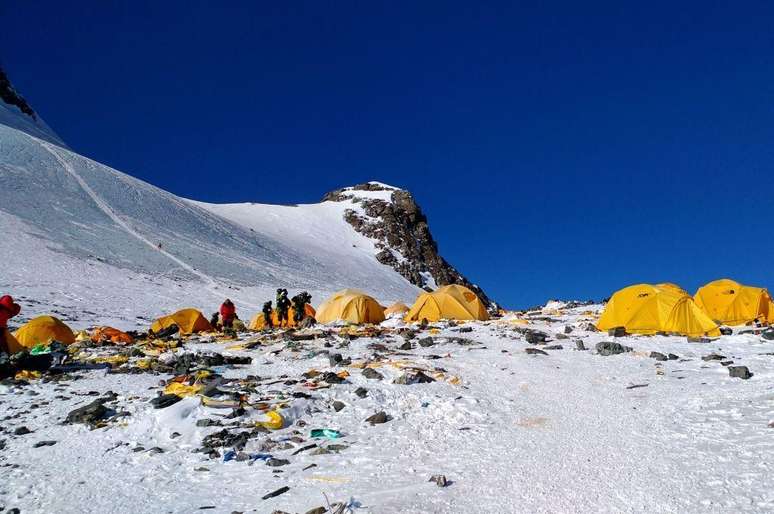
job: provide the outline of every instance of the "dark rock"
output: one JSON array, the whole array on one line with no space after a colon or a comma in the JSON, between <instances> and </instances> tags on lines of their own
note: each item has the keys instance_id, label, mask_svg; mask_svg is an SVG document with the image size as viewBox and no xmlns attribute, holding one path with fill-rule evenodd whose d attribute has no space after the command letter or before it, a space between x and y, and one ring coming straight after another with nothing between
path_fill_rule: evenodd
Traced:
<instances>
[{"instance_id":1,"label":"dark rock","mask_svg":"<svg viewBox=\"0 0 774 514\"><path fill-rule=\"evenodd\" d=\"M733 378L748 379L752 377L753 375L746 366L730 366L727 368L729 372L729 376Z\"/></svg>"},{"instance_id":2,"label":"dark rock","mask_svg":"<svg viewBox=\"0 0 774 514\"><path fill-rule=\"evenodd\" d=\"M341 354L339 353L329 354L329 365L332 367L338 366L342 361L343 359Z\"/></svg>"},{"instance_id":3,"label":"dark rock","mask_svg":"<svg viewBox=\"0 0 774 514\"><path fill-rule=\"evenodd\" d=\"M444 475L432 475L428 481L436 483L437 486L442 487L446 487L449 483Z\"/></svg>"},{"instance_id":4,"label":"dark rock","mask_svg":"<svg viewBox=\"0 0 774 514\"><path fill-rule=\"evenodd\" d=\"M325 514L328 510L324 507L321 506L316 508L308 510L305 514Z\"/></svg>"},{"instance_id":5,"label":"dark rock","mask_svg":"<svg viewBox=\"0 0 774 514\"><path fill-rule=\"evenodd\" d=\"M558 345L552 345L544 346L543 349L546 350L562 350L564 346L556 344Z\"/></svg>"},{"instance_id":6,"label":"dark rock","mask_svg":"<svg viewBox=\"0 0 774 514\"><path fill-rule=\"evenodd\" d=\"M712 341L708 338L704 337L687 337L687 341L689 342L700 343L708 343Z\"/></svg>"},{"instance_id":7,"label":"dark rock","mask_svg":"<svg viewBox=\"0 0 774 514\"><path fill-rule=\"evenodd\" d=\"M339 384L344 382L345 380L334 373L330 372L327 372L321 375L322 381L323 381L329 384Z\"/></svg>"},{"instance_id":8,"label":"dark rock","mask_svg":"<svg viewBox=\"0 0 774 514\"><path fill-rule=\"evenodd\" d=\"M401 350L411 350L413 347L411 342L410 341L406 341L398 347Z\"/></svg>"},{"instance_id":9,"label":"dark rock","mask_svg":"<svg viewBox=\"0 0 774 514\"><path fill-rule=\"evenodd\" d=\"M727 358L724 356L716 353L712 353L710 354L702 357L700 358L704 361L724 360Z\"/></svg>"},{"instance_id":10,"label":"dark rock","mask_svg":"<svg viewBox=\"0 0 774 514\"><path fill-rule=\"evenodd\" d=\"M285 486L278 489L263 496L262 499L264 500L281 495L290 490L290 488L286 486Z\"/></svg>"},{"instance_id":11,"label":"dark rock","mask_svg":"<svg viewBox=\"0 0 774 514\"><path fill-rule=\"evenodd\" d=\"M555 337L557 340L564 340L569 339L569 336L563 333L557 333L556 332Z\"/></svg>"},{"instance_id":12,"label":"dark rock","mask_svg":"<svg viewBox=\"0 0 774 514\"><path fill-rule=\"evenodd\" d=\"M423 347L429 347L434 345L435 343L432 337L424 337L426 338L419 339L418 344Z\"/></svg>"},{"instance_id":13,"label":"dark rock","mask_svg":"<svg viewBox=\"0 0 774 514\"><path fill-rule=\"evenodd\" d=\"M668 360L678 360L679 358L679 356L675 354L671 353L669 353L668 356Z\"/></svg>"},{"instance_id":14,"label":"dark rock","mask_svg":"<svg viewBox=\"0 0 774 514\"><path fill-rule=\"evenodd\" d=\"M375 370L376 369L366 367L362 372L362 375L366 378L370 380L381 380L385 377Z\"/></svg>"},{"instance_id":15,"label":"dark rock","mask_svg":"<svg viewBox=\"0 0 774 514\"><path fill-rule=\"evenodd\" d=\"M333 453L325 448L317 448L317 449L310 452L309 455L315 456L320 455L326 455L331 453Z\"/></svg>"},{"instance_id":16,"label":"dark rock","mask_svg":"<svg viewBox=\"0 0 774 514\"><path fill-rule=\"evenodd\" d=\"M202 441L202 446L207 450L211 450L224 447L232 447L236 450L243 450L247 442L253 435L249 432L244 431L239 433L231 433L226 429L205 436Z\"/></svg>"},{"instance_id":17,"label":"dark rock","mask_svg":"<svg viewBox=\"0 0 774 514\"><path fill-rule=\"evenodd\" d=\"M614 337L623 337L627 335L625 327L615 327L608 330L608 335Z\"/></svg>"},{"instance_id":18,"label":"dark rock","mask_svg":"<svg viewBox=\"0 0 774 514\"><path fill-rule=\"evenodd\" d=\"M564 330L564 334L568 334L572 333L574 329L573 327L569 325L565 325Z\"/></svg>"},{"instance_id":19,"label":"dark rock","mask_svg":"<svg viewBox=\"0 0 774 514\"><path fill-rule=\"evenodd\" d=\"M30 431L26 426L20 426L13 431L13 434L18 436L32 433L31 429Z\"/></svg>"},{"instance_id":20,"label":"dark rock","mask_svg":"<svg viewBox=\"0 0 774 514\"><path fill-rule=\"evenodd\" d=\"M284 466L290 464L290 461L283 459L271 458L266 461L266 465L271 467L275 467Z\"/></svg>"},{"instance_id":21,"label":"dark rock","mask_svg":"<svg viewBox=\"0 0 774 514\"><path fill-rule=\"evenodd\" d=\"M469 333L473 332L473 327L467 326L465 326L460 328L456 330L460 333Z\"/></svg>"},{"instance_id":22,"label":"dark rock","mask_svg":"<svg viewBox=\"0 0 774 514\"><path fill-rule=\"evenodd\" d=\"M530 355L548 355L548 353L540 349L536 348L527 348L526 347L525 352Z\"/></svg>"},{"instance_id":23,"label":"dark rock","mask_svg":"<svg viewBox=\"0 0 774 514\"><path fill-rule=\"evenodd\" d=\"M164 394L151 399L150 402L154 408L159 409L168 407L182 400L182 397L174 394Z\"/></svg>"},{"instance_id":24,"label":"dark rock","mask_svg":"<svg viewBox=\"0 0 774 514\"><path fill-rule=\"evenodd\" d=\"M365 421L370 423L371 425L382 424L387 422L392 418L383 411L379 412L374 414L368 417Z\"/></svg>"},{"instance_id":25,"label":"dark rock","mask_svg":"<svg viewBox=\"0 0 774 514\"><path fill-rule=\"evenodd\" d=\"M761 333L761 337L766 340L774 340L774 328L767 328Z\"/></svg>"},{"instance_id":26,"label":"dark rock","mask_svg":"<svg viewBox=\"0 0 774 514\"><path fill-rule=\"evenodd\" d=\"M164 453L164 450L162 448L158 447L153 447L147 451L149 452L147 453L155 454L159 454Z\"/></svg>"},{"instance_id":27,"label":"dark rock","mask_svg":"<svg viewBox=\"0 0 774 514\"><path fill-rule=\"evenodd\" d=\"M576 350L582 351L586 351L587 349L585 346L584 342L581 340L576 340L575 342L576 346Z\"/></svg>"},{"instance_id":28,"label":"dark rock","mask_svg":"<svg viewBox=\"0 0 774 514\"><path fill-rule=\"evenodd\" d=\"M337 453L346 449L350 447L348 445L340 444L330 444L324 448L328 450L328 451L335 452Z\"/></svg>"},{"instance_id":29,"label":"dark rock","mask_svg":"<svg viewBox=\"0 0 774 514\"><path fill-rule=\"evenodd\" d=\"M341 411L345 406L346 405L342 402L337 400L338 401L334 401L332 404L333 409L337 412Z\"/></svg>"},{"instance_id":30,"label":"dark rock","mask_svg":"<svg viewBox=\"0 0 774 514\"><path fill-rule=\"evenodd\" d=\"M652 351L650 354L650 358L652 358L658 361L667 361L669 358L665 355L659 352Z\"/></svg>"},{"instance_id":31,"label":"dark rock","mask_svg":"<svg viewBox=\"0 0 774 514\"><path fill-rule=\"evenodd\" d=\"M533 345L537 345L544 344L549 338L548 334L539 331L533 330L527 330L524 335L525 339L529 344Z\"/></svg>"},{"instance_id":32,"label":"dark rock","mask_svg":"<svg viewBox=\"0 0 774 514\"><path fill-rule=\"evenodd\" d=\"M724 361L720 361L720 364L725 367L726 366L728 366L734 363L734 361L732 360L726 360Z\"/></svg>"},{"instance_id":33,"label":"dark rock","mask_svg":"<svg viewBox=\"0 0 774 514\"><path fill-rule=\"evenodd\" d=\"M733 329L732 329L729 327L719 327L719 332L720 330L721 335L733 335Z\"/></svg>"},{"instance_id":34,"label":"dark rock","mask_svg":"<svg viewBox=\"0 0 774 514\"><path fill-rule=\"evenodd\" d=\"M368 394L368 390L362 387L359 387L354 391L357 396L361 398L365 398Z\"/></svg>"},{"instance_id":35,"label":"dark rock","mask_svg":"<svg viewBox=\"0 0 774 514\"><path fill-rule=\"evenodd\" d=\"M221 426L222 426L222 423L218 420L217 420L206 418L202 419L200 419L196 421L196 426L198 427Z\"/></svg>"},{"instance_id":36,"label":"dark rock","mask_svg":"<svg viewBox=\"0 0 774 514\"><path fill-rule=\"evenodd\" d=\"M85 406L76 409L70 412L65 419L65 423L81 423L90 425L94 425L98 421L104 418L108 413L108 409L102 404L105 402L105 398L100 398Z\"/></svg>"},{"instance_id":37,"label":"dark rock","mask_svg":"<svg viewBox=\"0 0 774 514\"><path fill-rule=\"evenodd\" d=\"M592 323L587 323L583 328L585 331L590 332L599 332L599 329Z\"/></svg>"},{"instance_id":38,"label":"dark rock","mask_svg":"<svg viewBox=\"0 0 774 514\"><path fill-rule=\"evenodd\" d=\"M420 371L415 372L409 372L405 373L397 378L393 382L394 384L407 385L422 383L430 383L436 380Z\"/></svg>"},{"instance_id":39,"label":"dark rock","mask_svg":"<svg viewBox=\"0 0 774 514\"><path fill-rule=\"evenodd\" d=\"M601 342L596 344L596 350L598 354L604 356L609 356L633 351L632 347L625 346L618 343L612 342Z\"/></svg>"},{"instance_id":40,"label":"dark rock","mask_svg":"<svg viewBox=\"0 0 774 514\"><path fill-rule=\"evenodd\" d=\"M40 441L35 443L32 448L38 448L46 446L51 446L55 445L58 441L48 440L43 440L45 441Z\"/></svg>"}]
</instances>

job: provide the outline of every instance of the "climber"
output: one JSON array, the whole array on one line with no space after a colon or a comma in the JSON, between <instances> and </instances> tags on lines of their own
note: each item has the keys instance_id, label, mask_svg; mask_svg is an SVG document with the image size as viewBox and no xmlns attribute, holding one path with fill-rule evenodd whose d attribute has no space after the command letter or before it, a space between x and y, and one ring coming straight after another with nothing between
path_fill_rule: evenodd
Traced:
<instances>
[{"instance_id":1,"label":"climber","mask_svg":"<svg viewBox=\"0 0 774 514\"><path fill-rule=\"evenodd\" d=\"M263 304L263 308L262 310L264 318L265 327L269 328L269 329L273 328L272 311L272 301L268 301Z\"/></svg>"},{"instance_id":2,"label":"climber","mask_svg":"<svg viewBox=\"0 0 774 514\"><path fill-rule=\"evenodd\" d=\"M19 314L21 310L20 305L16 304L10 295L5 295L0 298L0 353L11 353L6 338L9 333L7 325L9 319Z\"/></svg>"},{"instance_id":3,"label":"climber","mask_svg":"<svg viewBox=\"0 0 774 514\"><path fill-rule=\"evenodd\" d=\"M278 326L282 328L284 322L286 327L288 323L288 310L290 306L290 301L288 298L288 291L285 289L277 289L276 306L278 318Z\"/></svg>"},{"instance_id":4,"label":"climber","mask_svg":"<svg viewBox=\"0 0 774 514\"><path fill-rule=\"evenodd\" d=\"M228 329L232 328L233 322L236 317L236 309L233 303L230 299L226 299L223 303L220 308L220 315L223 329Z\"/></svg>"},{"instance_id":5,"label":"climber","mask_svg":"<svg viewBox=\"0 0 774 514\"><path fill-rule=\"evenodd\" d=\"M297 295L292 298L292 301L294 313L294 321L297 326L304 318L305 316L305 305L311 302L312 297L308 292L304 291Z\"/></svg>"}]
</instances>

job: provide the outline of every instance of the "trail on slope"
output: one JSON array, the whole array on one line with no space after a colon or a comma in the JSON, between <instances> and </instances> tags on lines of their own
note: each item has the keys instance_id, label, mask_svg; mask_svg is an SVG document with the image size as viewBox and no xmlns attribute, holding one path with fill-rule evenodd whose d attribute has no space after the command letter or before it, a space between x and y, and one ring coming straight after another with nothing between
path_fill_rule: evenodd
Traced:
<instances>
[{"instance_id":1,"label":"trail on slope","mask_svg":"<svg viewBox=\"0 0 774 514\"><path fill-rule=\"evenodd\" d=\"M36 138L34 138L37 143L47 151L58 161L65 171L73 177L79 185L103 212L114 222L132 236L160 253L193 275L198 277L204 282L205 286L212 293L217 294L218 288L217 282L211 277L201 272L179 258L160 247L155 244L133 228L116 213L86 182L75 170L61 155L54 145Z\"/></svg>"}]
</instances>

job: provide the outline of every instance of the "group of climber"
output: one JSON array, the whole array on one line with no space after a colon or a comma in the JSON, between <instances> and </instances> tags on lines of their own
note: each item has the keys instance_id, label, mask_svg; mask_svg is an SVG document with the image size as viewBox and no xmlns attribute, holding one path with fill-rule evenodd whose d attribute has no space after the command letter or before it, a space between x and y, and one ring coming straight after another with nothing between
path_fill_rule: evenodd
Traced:
<instances>
[{"instance_id":1,"label":"group of climber","mask_svg":"<svg viewBox=\"0 0 774 514\"><path fill-rule=\"evenodd\" d=\"M278 288L276 294L276 320L278 328L290 326L290 312L292 308L293 324L298 325L306 316L306 305L311 303L312 297L306 290L289 299L288 289ZM219 311L213 314L210 322L213 327L220 326L222 330L232 330L236 328L235 323L239 320L234 303L230 299L226 299L221 305ZM262 311L266 328L274 328L275 323L274 309L271 300L264 303Z\"/></svg>"},{"instance_id":2,"label":"group of climber","mask_svg":"<svg viewBox=\"0 0 774 514\"><path fill-rule=\"evenodd\" d=\"M308 292L304 291L291 298L293 299L288 298L288 290L280 287L276 292L276 305L277 323L279 328L290 326L289 316L289 312L292 306L293 314L293 322L297 325L304 319L306 310L305 306L311 302L312 297ZM262 311L265 323L268 328L274 328L274 322L272 314L273 310L271 300L264 303Z\"/></svg>"}]
</instances>

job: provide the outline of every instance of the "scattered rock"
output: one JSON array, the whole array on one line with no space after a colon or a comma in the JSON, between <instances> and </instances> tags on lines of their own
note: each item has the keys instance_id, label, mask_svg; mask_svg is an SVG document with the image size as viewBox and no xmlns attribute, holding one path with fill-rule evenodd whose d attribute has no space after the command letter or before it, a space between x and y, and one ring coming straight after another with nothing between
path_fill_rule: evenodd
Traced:
<instances>
[{"instance_id":1,"label":"scattered rock","mask_svg":"<svg viewBox=\"0 0 774 514\"><path fill-rule=\"evenodd\" d=\"M725 367L726 366L728 366L734 363L734 361L732 360L726 360L724 361L720 361L720 364Z\"/></svg>"},{"instance_id":2,"label":"scattered rock","mask_svg":"<svg viewBox=\"0 0 774 514\"><path fill-rule=\"evenodd\" d=\"M285 486L267 494L262 497L262 500L264 500L278 496L290 490L290 488L286 486Z\"/></svg>"},{"instance_id":3,"label":"scattered rock","mask_svg":"<svg viewBox=\"0 0 774 514\"><path fill-rule=\"evenodd\" d=\"M368 394L368 390L362 387L358 387L354 392L357 396L361 398L365 398Z\"/></svg>"},{"instance_id":4,"label":"scattered rock","mask_svg":"<svg viewBox=\"0 0 774 514\"><path fill-rule=\"evenodd\" d=\"M362 374L364 377L370 380L383 380L383 375L379 373L379 372L372 368L368 368L363 369Z\"/></svg>"},{"instance_id":5,"label":"scattered rock","mask_svg":"<svg viewBox=\"0 0 774 514\"><path fill-rule=\"evenodd\" d=\"M575 342L576 346L576 350L581 351L586 351L587 349L585 346L584 342L581 340L576 340Z\"/></svg>"},{"instance_id":6,"label":"scattered rock","mask_svg":"<svg viewBox=\"0 0 774 514\"><path fill-rule=\"evenodd\" d=\"M430 477L429 482L434 482L439 487L446 487L449 483L446 478L445 475L434 475Z\"/></svg>"},{"instance_id":7,"label":"scattered rock","mask_svg":"<svg viewBox=\"0 0 774 514\"><path fill-rule=\"evenodd\" d=\"M32 433L31 429L30 431L26 426L20 426L13 431L13 434L18 436Z\"/></svg>"},{"instance_id":8,"label":"scattered rock","mask_svg":"<svg viewBox=\"0 0 774 514\"><path fill-rule=\"evenodd\" d=\"M423 347L429 347L434 345L435 343L432 337L426 337L418 340L418 344Z\"/></svg>"},{"instance_id":9,"label":"scattered rock","mask_svg":"<svg viewBox=\"0 0 774 514\"><path fill-rule=\"evenodd\" d=\"M543 349L546 350L562 350L564 346L556 344L558 345L552 345L544 346Z\"/></svg>"},{"instance_id":10,"label":"scattered rock","mask_svg":"<svg viewBox=\"0 0 774 514\"><path fill-rule=\"evenodd\" d=\"M32 448L38 448L46 446L51 446L55 445L58 441L48 440L43 440L45 441L40 441L35 443Z\"/></svg>"},{"instance_id":11,"label":"scattered rock","mask_svg":"<svg viewBox=\"0 0 774 514\"><path fill-rule=\"evenodd\" d=\"M164 394L151 399L150 402L154 408L159 409L168 407L182 400L182 397L174 394Z\"/></svg>"},{"instance_id":12,"label":"scattered rock","mask_svg":"<svg viewBox=\"0 0 774 514\"><path fill-rule=\"evenodd\" d=\"M337 400L332 403L332 405L333 409L337 412L341 411L345 406L346 405L342 402Z\"/></svg>"},{"instance_id":13,"label":"scattered rock","mask_svg":"<svg viewBox=\"0 0 774 514\"><path fill-rule=\"evenodd\" d=\"M305 514L325 514L326 511L327 513L327 509L321 506L316 508L308 510Z\"/></svg>"},{"instance_id":14,"label":"scattered rock","mask_svg":"<svg viewBox=\"0 0 774 514\"><path fill-rule=\"evenodd\" d=\"M632 347L625 346L615 342L601 342L596 344L596 349L597 353L602 356L609 356L633 351Z\"/></svg>"},{"instance_id":15,"label":"scattered rock","mask_svg":"<svg viewBox=\"0 0 774 514\"><path fill-rule=\"evenodd\" d=\"M397 378L393 382L394 384L407 385L422 383L430 383L436 380L421 371L416 372L409 372L405 373Z\"/></svg>"},{"instance_id":16,"label":"scattered rock","mask_svg":"<svg viewBox=\"0 0 774 514\"><path fill-rule=\"evenodd\" d=\"M335 373L327 372L321 375L321 380L329 384L338 384L342 383L346 380L340 377Z\"/></svg>"},{"instance_id":17,"label":"scattered rock","mask_svg":"<svg viewBox=\"0 0 774 514\"><path fill-rule=\"evenodd\" d=\"M525 339L529 344L533 345L537 345L544 344L549 339L548 334L535 330L527 330L524 335Z\"/></svg>"},{"instance_id":18,"label":"scattered rock","mask_svg":"<svg viewBox=\"0 0 774 514\"><path fill-rule=\"evenodd\" d=\"M719 332L720 330L721 335L733 335L733 329L729 327L719 327Z\"/></svg>"},{"instance_id":19,"label":"scattered rock","mask_svg":"<svg viewBox=\"0 0 774 514\"><path fill-rule=\"evenodd\" d=\"M109 410L102 404L105 402L105 398L100 398L87 405L76 409L70 412L66 417L65 422L70 424L79 423L93 425L106 416Z\"/></svg>"},{"instance_id":20,"label":"scattered rock","mask_svg":"<svg viewBox=\"0 0 774 514\"><path fill-rule=\"evenodd\" d=\"M536 348L527 348L526 347L525 352L530 355L548 355L548 353L540 349Z\"/></svg>"},{"instance_id":21,"label":"scattered rock","mask_svg":"<svg viewBox=\"0 0 774 514\"><path fill-rule=\"evenodd\" d=\"M679 356L675 354L671 353L669 353L668 356L668 360L678 360L679 358Z\"/></svg>"},{"instance_id":22,"label":"scattered rock","mask_svg":"<svg viewBox=\"0 0 774 514\"><path fill-rule=\"evenodd\" d=\"M270 458L266 461L266 465L271 467L275 467L284 466L290 464L290 461L285 459Z\"/></svg>"},{"instance_id":23,"label":"scattered rock","mask_svg":"<svg viewBox=\"0 0 774 514\"><path fill-rule=\"evenodd\" d=\"M658 361L667 361L668 359L669 358L665 355L659 352L652 351L649 356L654 359Z\"/></svg>"},{"instance_id":24,"label":"scattered rock","mask_svg":"<svg viewBox=\"0 0 774 514\"><path fill-rule=\"evenodd\" d=\"M329 358L329 364L331 367L335 367L339 365L339 363L341 363L343 359L342 355L340 353L336 353L334 354L330 354L328 358Z\"/></svg>"},{"instance_id":25,"label":"scattered rock","mask_svg":"<svg viewBox=\"0 0 774 514\"><path fill-rule=\"evenodd\" d=\"M564 334L568 334L572 333L574 329L573 327L569 325L565 325L564 330Z\"/></svg>"},{"instance_id":26,"label":"scattered rock","mask_svg":"<svg viewBox=\"0 0 774 514\"><path fill-rule=\"evenodd\" d=\"M746 366L730 366L727 368L729 372L729 376L733 378L748 379L752 377L753 375Z\"/></svg>"},{"instance_id":27,"label":"scattered rock","mask_svg":"<svg viewBox=\"0 0 774 514\"><path fill-rule=\"evenodd\" d=\"M382 424L388 422L391 418L384 411L380 411L368 417L365 421L370 423L372 426L378 424Z\"/></svg>"},{"instance_id":28,"label":"scattered rock","mask_svg":"<svg viewBox=\"0 0 774 514\"><path fill-rule=\"evenodd\" d=\"M725 358L727 357L716 353L712 353L710 354L702 357L700 358L704 361L723 360L727 359Z\"/></svg>"},{"instance_id":29,"label":"scattered rock","mask_svg":"<svg viewBox=\"0 0 774 514\"><path fill-rule=\"evenodd\" d=\"M627 335L625 327L615 327L608 330L608 335L612 337L624 337Z\"/></svg>"},{"instance_id":30,"label":"scattered rock","mask_svg":"<svg viewBox=\"0 0 774 514\"><path fill-rule=\"evenodd\" d=\"M409 350L413 349L413 347L410 341L406 341L398 347L401 350Z\"/></svg>"}]
</instances>

